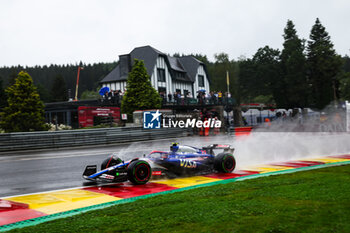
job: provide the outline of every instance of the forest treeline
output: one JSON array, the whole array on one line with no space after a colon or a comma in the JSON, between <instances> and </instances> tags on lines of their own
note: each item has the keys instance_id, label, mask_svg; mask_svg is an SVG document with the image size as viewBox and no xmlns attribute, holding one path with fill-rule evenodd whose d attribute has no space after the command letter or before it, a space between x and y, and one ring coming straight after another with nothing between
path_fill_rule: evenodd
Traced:
<instances>
[{"instance_id":1,"label":"forest treeline","mask_svg":"<svg viewBox=\"0 0 350 233\"><path fill-rule=\"evenodd\" d=\"M214 55L215 61L209 61L206 55L198 54L190 54L206 64L207 69L211 82L211 91L227 91L226 74L227 70L230 78L230 92L238 103L258 102L268 104L274 104L278 107L288 108L301 107L312 107L321 109L334 100L350 100L350 60L349 56L341 57L336 53L331 38L318 18L315 23L312 28L308 40L299 37L292 21L288 20L283 32L284 43L281 51L267 46L258 49L252 58L241 57L235 60L229 58L228 54L222 52ZM29 73L38 89L41 99L45 102L67 101L70 91L70 97L74 98L78 66L85 67L80 73L79 94L79 99L97 98L101 80L117 65L117 62L90 64L58 65L27 67L16 66L0 68L0 107L6 104L4 89L13 83L19 72L23 70ZM177 53L172 56L179 56L186 55Z\"/></svg>"},{"instance_id":2,"label":"forest treeline","mask_svg":"<svg viewBox=\"0 0 350 233\"><path fill-rule=\"evenodd\" d=\"M294 24L291 20L288 20L283 32L284 43L281 51L267 46L258 49L256 53L250 58L241 57L236 60L231 60L227 53L221 53L215 54L215 60L213 63L209 62L206 56L198 55L193 55L197 58L207 64L209 74L212 81L211 90L226 90L226 71L229 71L230 77L230 91L238 103L257 103L274 104L279 108L300 108L309 107L318 109L322 109L334 101L350 100L350 59L348 56L342 57L336 53L331 38L326 29L321 23L317 18L311 30L308 40L299 37Z\"/></svg>"},{"instance_id":3,"label":"forest treeline","mask_svg":"<svg viewBox=\"0 0 350 233\"><path fill-rule=\"evenodd\" d=\"M74 98L77 76L78 66L84 67L83 68L80 73L79 84L79 98L85 91L96 91L99 85L99 81L104 77L116 66L116 62L107 63L87 64L80 62L79 64L61 65L56 65L28 67L17 66L7 67L0 67L0 80L2 80L2 86L5 87L12 85L14 83L15 79L20 71L25 71L29 73L38 89L41 99L45 102L49 102L66 101L70 91L70 97Z\"/></svg>"}]
</instances>

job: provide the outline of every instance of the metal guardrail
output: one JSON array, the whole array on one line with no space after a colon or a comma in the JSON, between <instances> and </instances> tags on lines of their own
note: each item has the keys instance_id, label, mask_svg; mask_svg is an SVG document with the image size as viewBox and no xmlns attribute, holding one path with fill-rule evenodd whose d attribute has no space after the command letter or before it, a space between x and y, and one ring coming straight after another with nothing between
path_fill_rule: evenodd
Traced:
<instances>
[{"instance_id":1,"label":"metal guardrail","mask_svg":"<svg viewBox=\"0 0 350 233\"><path fill-rule=\"evenodd\" d=\"M98 129L76 130L70 130L47 132L32 132L8 133L0 134L0 152L21 150L40 149L56 148L80 146L118 143L125 142L130 142L147 140L177 137L186 136L193 133L184 128L172 128L150 129L144 129L140 127L121 127L119 128L104 128Z\"/></svg>"}]
</instances>

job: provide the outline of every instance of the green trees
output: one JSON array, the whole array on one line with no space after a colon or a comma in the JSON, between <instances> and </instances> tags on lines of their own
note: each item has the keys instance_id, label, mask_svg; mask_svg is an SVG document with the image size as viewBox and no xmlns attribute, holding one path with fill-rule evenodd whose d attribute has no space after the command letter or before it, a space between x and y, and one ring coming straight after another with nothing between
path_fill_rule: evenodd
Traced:
<instances>
[{"instance_id":1,"label":"green trees","mask_svg":"<svg viewBox=\"0 0 350 233\"><path fill-rule=\"evenodd\" d=\"M265 48L260 48L257 52L253 57L253 62L255 66L256 83L255 98L261 99L265 99L265 104L271 104L276 103L280 105L284 103L283 87L284 83L280 76L279 58L280 54L279 50L272 49L268 46L263 47ZM274 99L272 101L271 95ZM254 100L256 102L260 102L255 100Z\"/></svg>"},{"instance_id":2,"label":"green trees","mask_svg":"<svg viewBox=\"0 0 350 233\"><path fill-rule=\"evenodd\" d=\"M132 119L132 115L135 110L140 110L160 108L161 106L161 98L156 90L152 86L143 61L135 59L135 61L132 69L128 76L127 83L127 90L123 98L122 103L122 112L128 114L128 119Z\"/></svg>"},{"instance_id":3,"label":"green trees","mask_svg":"<svg viewBox=\"0 0 350 233\"><path fill-rule=\"evenodd\" d=\"M284 30L284 38L283 49L281 55L281 77L284 82L284 91L285 101L284 105L288 108L293 108L300 107L302 108L307 106L308 98L308 93L309 87L307 82L306 71L306 59L304 53L304 41L300 39L297 35L294 24L291 20L288 20L286 28Z\"/></svg>"},{"instance_id":4,"label":"green trees","mask_svg":"<svg viewBox=\"0 0 350 233\"><path fill-rule=\"evenodd\" d=\"M64 78L60 74L55 77L51 90L52 102L54 102L67 101L68 99L66 85Z\"/></svg>"},{"instance_id":5,"label":"green trees","mask_svg":"<svg viewBox=\"0 0 350 233\"><path fill-rule=\"evenodd\" d=\"M6 106L6 97L7 99L3 86L3 81L1 77L0 78L0 109Z\"/></svg>"},{"instance_id":6,"label":"green trees","mask_svg":"<svg viewBox=\"0 0 350 233\"><path fill-rule=\"evenodd\" d=\"M230 90L229 90L232 95L232 97L237 98L238 92L237 88L238 84L237 78L238 68L237 62L233 61L235 60L230 60L228 54L224 53L219 53L214 55L215 59L215 63L211 66L207 64L209 72L210 72L209 76L212 78L211 89L211 90L216 91L228 92L227 91L227 71L229 74L229 78Z\"/></svg>"},{"instance_id":7,"label":"green trees","mask_svg":"<svg viewBox=\"0 0 350 233\"><path fill-rule=\"evenodd\" d=\"M0 75L3 79L4 83L3 82L4 87L14 84L18 73L22 70L28 72L32 76L34 83L38 88L38 90L43 101L47 102L51 102L51 89L53 85L55 78L60 75L64 78L66 90L65 100L69 99L68 98L67 93L70 88L72 95L74 95L75 91L76 82L77 76L77 69L78 65L68 64L70 65L58 65L26 67L20 66L4 67L0 67ZM78 64L84 66L84 70L80 73L79 90L81 94L86 90L94 90L100 85L99 83L110 71L114 69L117 63L115 61L110 63L101 63L89 64L87 65L82 63Z\"/></svg>"},{"instance_id":8,"label":"green trees","mask_svg":"<svg viewBox=\"0 0 350 233\"><path fill-rule=\"evenodd\" d=\"M283 101L284 96L282 91L283 81L280 77L279 58L280 54L279 50L272 49L268 46L263 47L265 48L260 48L255 54L252 59L239 60L239 76L240 90L242 101L246 103L257 102L261 103L270 104L277 102L277 104L282 105L277 101Z\"/></svg>"},{"instance_id":9,"label":"green trees","mask_svg":"<svg viewBox=\"0 0 350 233\"><path fill-rule=\"evenodd\" d=\"M45 103L51 102L52 98L52 97L49 91L40 83L39 83L35 86L37 87L37 91L39 95L41 100Z\"/></svg>"},{"instance_id":10,"label":"green trees","mask_svg":"<svg viewBox=\"0 0 350 233\"><path fill-rule=\"evenodd\" d=\"M289 19L283 33L284 40L282 53L281 51L266 46L258 49L252 60L240 61L240 82L243 90L245 88L244 95L249 96L250 101L260 102L264 99L264 103L276 103L277 107L284 108L304 107L307 106L308 90L308 86L306 74L306 59L304 53L304 41L298 38L293 22Z\"/></svg>"},{"instance_id":11,"label":"green trees","mask_svg":"<svg viewBox=\"0 0 350 233\"><path fill-rule=\"evenodd\" d=\"M99 99L100 97L99 92L99 88L95 89L97 90L88 91L90 90L85 90L81 95L80 99L83 100Z\"/></svg>"},{"instance_id":12,"label":"green trees","mask_svg":"<svg viewBox=\"0 0 350 233\"><path fill-rule=\"evenodd\" d=\"M339 76L338 75L340 84L339 88L341 96L340 96L342 100L350 100L350 72L343 72Z\"/></svg>"},{"instance_id":13,"label":"green trees","mask_svg":"<svg viewBox=\"0 0 350 233\"><path fill-rule=\"evenodd\" d=\"M6 89L8 106L4 108L1 114L1 118L0 127L7 132L20 132L42 130L46 130L44 119L44 106L37 92L36 88L33 83L32 79L28 73L22 71L19 73L15 83L11 86Z\"/></svg>"},{"instance_id":14,"label":"green trees","mask_svg":"<svg viewBox=\"0 0 350 233\"><path fill-rule=\"evenodd\" d=\"M254 81L256 77L255 69L255 65L252 59L242 59L238 61L239 71L239 80L240 98L243 103L250 103L252 102L254 97L256 97L256 86L254 85Z\"/></svg>"},{"instance_id":15,"label":"green trees","mask_svg":"<svg viewBox=\"0 0 350 233\"><path fill-rule=\"evenodd\" d=\"M341 72L337 77L337 80L338 78L340 84L339 88L340 94L340 99L343 100L350 100L350 58L347 56L346 56L342 58L343 62L343 68Z\"/></svg>"},{"instance_id":16,"label":"green trees","mask_svg":"<svg viewBox=\"0 0 350 233\"><path fill-rule=\"evenodd\" d=\"M341 59L339 55L337 55L333 47L333 43L331 42L330 37L326 31L324 26L321 24L319 19L317 18L315 23L311 31L310 37L310 41L308 41L307 52L307 59L309 74L309 78L312 85L311 92L312 90L312 104L318 108L322 108L329 104L332 100L336 100L339 96L338 90L339 84L339 80L337 79L337 75L339 72L342 65Z\"/></svg>"},{"instance_id":17,"label":"green trees","mask_svg":"<svg viewBox=\"0 0 350 233\"><path fill-rule=\"evenodd\" d=\"M305 41L299 38L293 22L289 19L283 33L284 41L282 51L280 55L278 50L271 49L267 46L258 50L252 59L247 59L239 61L240 74L239 75L240 86L243 99L248 102L258 100L268 100L267 96L272 95L277 107L282 108L296 108L313 107L321 109L327 105L333 100L337 100L340 96L345 99L348 95L346 93L349 89L350 82L348 73L341 72L342 62L340 56L336 54L329 36L325 29L317 18L315 25L313 26L305 53ZM350 60L346 58L342 58L345 62L344 71L350 67Z\"/></svg>"},{"instance_id":18,"label":"green trees","mask_svg":"<svg viewBox=\"0 0 350 233\"><path fill-rule=\"evenodd\" d=\"M231 65L230 62L228 54L224 53L214 54L215 60L215 61L210 70L211 74L210 77L214 80L211 84L210 89L216 91L223 91L227 89L226 78L226 72L229 71Z\"/></svg>"}]
</instances>

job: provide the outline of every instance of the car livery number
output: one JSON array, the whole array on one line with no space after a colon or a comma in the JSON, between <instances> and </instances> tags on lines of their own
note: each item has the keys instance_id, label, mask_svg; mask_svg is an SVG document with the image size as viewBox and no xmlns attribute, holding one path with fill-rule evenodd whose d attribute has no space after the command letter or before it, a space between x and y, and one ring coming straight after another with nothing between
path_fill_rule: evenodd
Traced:
<instances>
[{"instance_id":1,"label":"car livery number","mask_svg":"<svg viewBox=\"0 0 350 233\"><path fill-rule=\"evenodd\" d=\"M183 159L180 159L180 165L181 167L190 168L195 168L197 167L197 163L194 161L187 160Z\"/></svg>"}]
</instances>

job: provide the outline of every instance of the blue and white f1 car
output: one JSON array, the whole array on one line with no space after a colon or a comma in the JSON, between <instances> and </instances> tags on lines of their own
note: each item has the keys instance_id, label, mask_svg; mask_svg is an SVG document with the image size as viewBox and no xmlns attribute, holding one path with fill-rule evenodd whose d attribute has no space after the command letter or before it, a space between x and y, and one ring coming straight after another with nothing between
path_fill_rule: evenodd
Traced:
<instances>
[{"instance_id":1,"label":"blue and white f1 car","mask_svg":"<svg viewBox=\"0 0 350 233\"><path fill-rule=\"evenodd\" d=\"M124 161L114 154L102 162L100 171L97 171L97 165L87 165L83 174L84 179L95 181L123 182L128 180L135 184L144 184L148 182L151 177L167 177L169 178L186 175L191 175L204 174L216 172L229 173L235 169L236 163L235 159L233 155L234 150L231 146L214 144L200 149L192 146L179 146L178 143L173 143L170 148L170 152L160 151L153 151L149 154L141 158L136 158L128 161ZM218 149L222 149L221 153L215 155L214 150Z\"/></svg>"}]
</instances>

